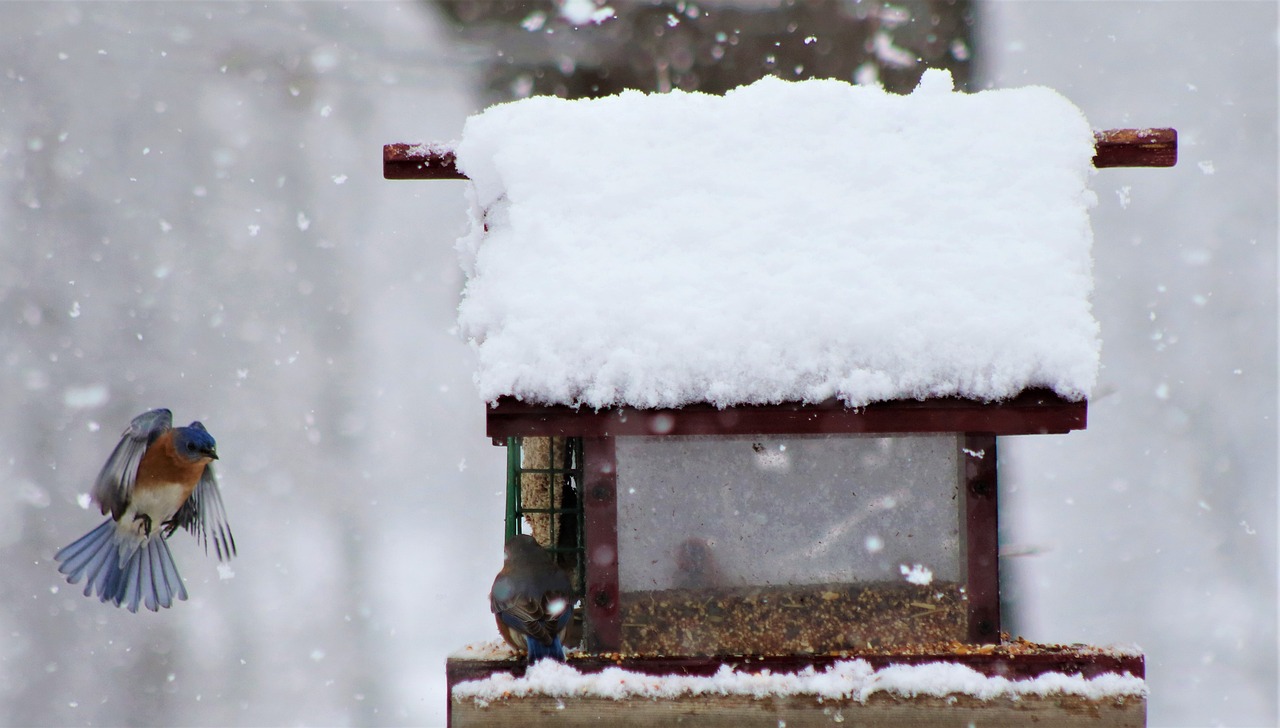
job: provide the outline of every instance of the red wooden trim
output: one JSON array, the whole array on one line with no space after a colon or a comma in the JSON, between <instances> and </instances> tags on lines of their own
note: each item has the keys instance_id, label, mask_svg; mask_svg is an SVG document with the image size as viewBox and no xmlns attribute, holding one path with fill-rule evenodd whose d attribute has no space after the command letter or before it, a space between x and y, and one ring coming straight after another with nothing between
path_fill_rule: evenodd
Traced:
<instances>
[{"instance_id":1,"label":"red wooden trim","mask_svg":"<svg viewBox=\"0 0 1280 728\"><path fill-rule=\"evenodd\" d=\"M998 546L997 463L996 438L994 434L969 432L964 435L961 456L964 467L965 513L965 553L967 564L967 584L969 629L968 640L973 643L990 644L999 642L1001 624Z\"/></svg>"},{"instance_id":2,"label":"red wooden trim","mask_svg":"<svg viewBox=\"0 0 1280 728\"><path fill-rule=\"evenodd\" d=\"M1070 402L1047 390L1028 390L1009 400L987 403L953 398L880 402L851 410L835 399L817 404L750 405L719 409L709 404L690 405L682 408L647 410L621 407L604 410L526 403L505 396L487 410L487 435L495 438L513 436L579 436L594 437L662 435L802 434L987 432L999 435L1038 434L1058 434L1085 428L1087 421L1087 401Z\"/></svg>"},{"instance_id":3,"label":"red wooden trim","mask_svg":"<svg viewBox=\"0 0 1280 728\"><path fill-rule=\"evenodd\" d=\"M452 148L437 144L409 144L398 143L384 145L384 179L468 179L456 167L456 159Z\"/></svg>"},{"instance_id":4,"label":"red wooden trim","mask_svg":"<svg viewBox=\"0 0 1280 728\"><path fill-rule=\"evenodd\" d=\"M615 443L612 437L592 437L583 440L584 484L584 511L586 575L586 591L584 599L585 620L584 625L588 650L595 652L609 652L619 650L621 632L619 607L617 515L616 489L617 485Z\"/></svg>"},{"instance_id":5,"label":"red wooden trim","mask_svg":"<svg viewBox=\"0 0 1280 728\"><path fill-rule=\"evenodd\" d=\"M1119 129L1095 131L1095 153L1093 164L1095 168L1132 167L1174 167L1177 161L1177 130L1170 128L1153 129Z\"/></svg>"},{"instance_id":6,"label":"red wooden trim","mask_svg":"<svg viewBox=\"0 0 1280 728\"><path fill-rule=\"evenodd\" d=\"M1094 131L1095 147L1094 166L1098 168L1123 167L1171 167L1177 163L1177 132L1171 128L1153 129L1116 129ZM453 149L442 144L414 144L395 143L384 145L384 179L468 179L457 169Z\"/></svg>"},{"instance_id":7,"label":"red wooden trim","mask_svg":"<svg viewBox=\"0 0 1280 728\"><path fill-rule=\"evenodd\" d=\"M875 669L896 665L914 665L943 662L965 665L986 676L1001 676L1011 679L1025 679L1051 673L1075 675L1092 678L1105 673L1127 673L1145 680L1145 659L1143 655L1119 654L1093 648L1040 645L1031 653L1010 652L998 646L990 652L962 654L946 650L926 651L915 654L898 654L890 652L856 652L841 656L825 655L655 657L622 657L614 655L585 655L570 657L568 664L582 673L596 673L615 666L631 671L651 675L680 675L703 676L714 675L724 664L745 672L771 671L776 674L794 673L811 666L820 671L839 660L864 659ZM474 660L450 657L445 665L449 690L457 683L485 678L500 672L522 677L526 667L523 660Z\"/></svg>"}]
</instances>

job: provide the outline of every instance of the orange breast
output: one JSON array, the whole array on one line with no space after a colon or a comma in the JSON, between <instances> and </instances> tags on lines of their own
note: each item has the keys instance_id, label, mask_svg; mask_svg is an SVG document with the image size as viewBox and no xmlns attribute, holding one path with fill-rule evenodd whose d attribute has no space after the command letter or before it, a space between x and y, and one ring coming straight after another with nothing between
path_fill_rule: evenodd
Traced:
<instances>
[{"instance_id":1,"label":"orange breast","mask_svg":"<svg viewBox=\"0 0 1280 728\"><path fill-rule=\"evenodd\" d=\"M139 464L134 489L143 489L176 483L183 486L183 502L190 496L204 471L208 459L204 458L191 462L179 456L173 440L173 432L169 431L158 437L145 452Z\"/></svg>"}]
</instances>

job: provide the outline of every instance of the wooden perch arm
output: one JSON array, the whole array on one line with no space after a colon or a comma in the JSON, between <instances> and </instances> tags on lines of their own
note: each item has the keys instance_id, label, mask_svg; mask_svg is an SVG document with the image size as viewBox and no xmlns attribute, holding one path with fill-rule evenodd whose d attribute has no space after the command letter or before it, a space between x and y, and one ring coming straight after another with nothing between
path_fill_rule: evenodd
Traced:
<instances>
[{"instance_id":1,"label":"wooden perch arm","mask_svg":"<svg viewBox=\"0 0 1280 728\"><path fill-rule=\"evenodd\" d=\"M468 179L457 170L454 152L450 147L439 144L415 144L393 143L384 146L384 179Z\"/></svg>"},{"instance_id":2,"label":"wooden perch arm","mask_svg":"<svg viewBox=\"0 0 1280 728\"><path fill-rule=\"evenodd\" d=\"M1177 160L1177 131L1171 128L1153 129L1119 129L1094 131L1096 153L1092 161L1096 168L1127 167L1174 167Z\"/></svg>"},{"instance_id":3,"label":"wooden perch arm","mask_svg":"<svg viewBox=\"0 0 1280 728\"><path fill-rule=\"evenodd\" d=\"M1177 163L1177 132L1170 128L1156 129L1117 129L1094 132L1096 153L1092 161L1096 168L1124 167L1171 167ZM453 149L439 144L408 144L399 143L384 145L384 179L466 179L465 175L458 171Z\"/></svg>"}]
</instances>

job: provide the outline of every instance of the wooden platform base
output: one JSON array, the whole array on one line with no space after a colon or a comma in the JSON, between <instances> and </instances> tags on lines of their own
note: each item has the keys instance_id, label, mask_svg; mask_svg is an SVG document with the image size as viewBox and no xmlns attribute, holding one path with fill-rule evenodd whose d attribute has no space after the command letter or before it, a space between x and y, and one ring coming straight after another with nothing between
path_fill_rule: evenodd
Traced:
<instances>
[{"instance_id":1,"label":"wooden platform base","mask_svg":"<svg viewBox=\"0 0 1280 728\"><path fill-rule=\"evenodd\" d=\"M693 697L662 700L621 700L593 697L559 699L541 696L499 701L483 707L471 700L453 702L451 726L462 728L489 726L602 726L622 728L682 725L706 728L780 728L804 728L820 726L895 728L930 728L934 726L981 726L985 728L1024 728L1028 726L1048 726L1104 728L1140 728L1145 725L1146 701L1138 698L1100 702L1074 696L1060 696L983 700L961 696L949 698L922 697L904 698L877 693L864 702L819 700L812 696L788 696L758 699L748 696Z\"/></svg>"},{"instance_id":2,"label":"wooden platform base","mask_svg":"<svg viewBox=\"0 0 1280 728\"><path fill-rule=\"evenodd\" d=\"M996 646L954 645L904 654L867 652L849 656L687 657L572 655L567 667L552 664L560 673L542 671L532 684L518 679L527 671L518 657L473 652L448 658L449 723L456 728L529 725L635 727L677 725L735 728L792 728L833 725L890 727L979 726L990 728L1033 726L1097 726L1112 728L1146 726L1145 661L1140 653L1091 647L1040 645L1020 641ZM649 676L710 677L726 666L738 673L767 676L818 674L828 681L821 690L782 689L771 695L755 681L749 689L648 690ZM613 688L600 689L594 675L614 666L635 674L621 700ZM956 668L966 668L961 690L939 697L935 675ZM903 671L869 672L896 667L928 669L925 683L900 682ZM861 667L842 661L865 660ZM1101 690L1099 684L1122 687ZM980 677L996 679L984 685Z\"/></svg>"}]
</instances>

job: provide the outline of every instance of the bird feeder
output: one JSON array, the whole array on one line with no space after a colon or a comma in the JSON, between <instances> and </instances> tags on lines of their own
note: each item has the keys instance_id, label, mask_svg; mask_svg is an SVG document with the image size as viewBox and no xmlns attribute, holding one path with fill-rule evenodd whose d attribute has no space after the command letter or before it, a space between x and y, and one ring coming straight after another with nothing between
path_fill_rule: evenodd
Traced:
<instances>
[{"instance_id":1,"label":"bird feeder","mask_svg":"<svg viewBox=\"0 0 1280 728\"><path fill-rule=\"evenodd\" d=\"M1080 122L1040 88L1023 100L1006 92L966 117L981 95L956 94L928 74L916 94L898 98L873 90L767 81L716 101L709 97L625 95L584 105L544 99L509 105L467 130L461 145L387 145L383 159L387 179L473 179L475 231L463 250L493 246L515 272L476 257L462 315L480 352L488 438L507 448L507 536L528 531L572 574L579 593L580 648L568 665L588 674L614 665L648 675L713 675L726 665L753 673L798 672L860 658L874 669L944 663L999 677L1144 675L1141 653L1028 644L1002 635L997 508L999 437L1065 434L1087 426L1087 392L1068 353L1065 379L1050 372L1062 348L1059 332L1021 328L1022 308L1071 309L1042 323L1097 350L1088 310L1088 216L1039 213L1044 225L1067 228L1064 256L1019 222L1017 199L973 213L1004 189L1060 184L1062 158L1079 161L1079 149L1036 151L1036 134L1053 146L1055 113L1072 139ZM746 162L657 203L649 194L682 174L698 177L699 138L671 152L682 129L694 137L707 125L728 136L737 122L753 134L776 127L768 149L739 149ZM1083 166L1172 166L1177 135L1168 129L1087 132ZM757 232L683 210L683 203L767 223L772 213L758 186L788 198L779 208L807 221L830 214L848 235L826 249L822 224L763 244L744 239ZM1082 709L1065 697L1042 701L1013 698L1000 706L953 699L936 720L989 716L983 710L1011 710L1027 719L1056 719ZM618 701L536 697L505 701L518 716L556 704L569 722L621 716ZM472 652L448 660L450 688L497 674L525 674L518 658ZM524 274L529 287L567 287L545 311L511 301L474 303ZM1112 725L1142 725L1145 699L1082 699L1091 718ZM597 248L571 218L582 209L619 221L614 236L643 230L636 243ZM612 296L643 308L649 296L673 296L691 303L654 322L588 286L613 265ZM597 189L617 184L648 217L653 231L619 213L591 211ZM767 709L742 697L772 721L829 713L832 703L786 695ZM451 723L482 726L504 720L501 706L450 698ZM825 178L854 180L835 191L852 207L923 205L920 211L846 213L820 199ZM762 324L740 335L698 334L728 355L681 348L706 316L709 331ZM559 190L571 196L550 232L518 204L554 204ZM864 717L886 720L938 705L897 698ZM675 352L666 357L612 344L577 350L572 331L587 339L604 337ZM539 247L538 235L583 241L582 260ZM711 725L724 708L695 702L676 708ZM569 333L539 344L518 338L524 325ZM622 706L658 721L671 706L650 700ZM719 253L660 267L706 239ZM597 157L631 144L608 176L594 171ZM572 140L565 147L539 146L536 130L551 128ZM794 305L796 333L769 316L771 307ZM932 206L936 185L952 185L960 204ZM794 123L770 128L769 108L788 108ZM945 149L949 125L962 129L964 148ZM966 184L991 184L996 191L964 198ZM735 275L746 292L702 279ZM754 278L752 262L767 254L770 270ZM931 264L920 290L903 283ZM830 136L848 132L862 140L841 146ZM667 224L687 241L675 245L663 237ZM842 299L846 286L860 288L856 305ZM819 258L791 269L787 255ZM986 155L957 165L947 156ZM839 108L849 93L868 96ZM954 225L958 242L939 234ZM716 296L698 298L703 282ZM922 353L895 357L893 347ZM668 154L656 168L644 161Z\"/></svg>"}]
</instances>

